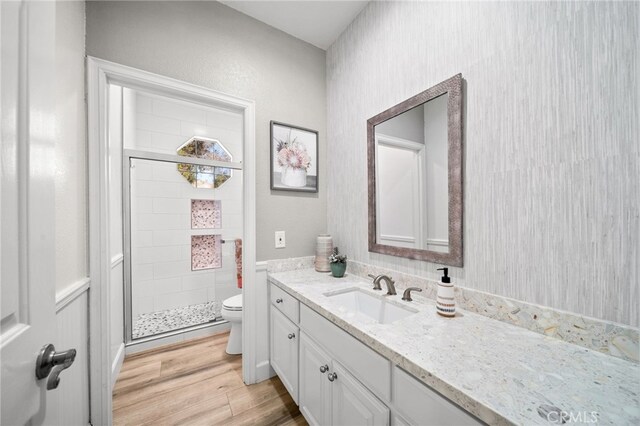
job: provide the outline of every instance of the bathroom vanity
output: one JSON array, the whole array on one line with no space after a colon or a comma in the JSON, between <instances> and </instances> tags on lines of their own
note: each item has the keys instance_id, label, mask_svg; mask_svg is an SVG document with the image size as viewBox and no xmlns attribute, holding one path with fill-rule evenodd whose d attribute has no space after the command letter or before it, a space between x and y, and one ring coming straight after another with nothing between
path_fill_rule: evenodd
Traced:
<instances>
[{"instance_id":1,"label":"bathroom vanity","mask_svg":"<svg viewBox=\"0 0 640 426\"><path fill-rule=\"evenodd\" d=\"M386 290L373 292L371 281L352 275L339 279L308 269L269 273L271 364L309 423L321 425L406 425L545 424L561 415L597 416L599 424L629 424L638 419L639 368L637 364L615 358L470 312L461 311L452 320L436 315L434 301L415 295L412 302L401 301L401 295L386 296Z\"/></svg>"},{"instance_id":2,"label":"bathroom vanity","mask_svg":"<svg viewBox=\"0 0 640 426\"><path fill-rule=\"evenodd\" d=\"M271 363L294 400L298 403L301 411L310 424L325 425L367 424L376 425L388 425L391 414L391 424L402 425L423 423L427 417L435 424L475 425L481 423L454 404L442 397L388 360L279 287L272 282L270 289L271 309ZM348 295L354 292L339 292L332 296ZM407 310L409 314L418 312ZM387 305L380 310L387 310Z\"/></svg>"}]
</instances>

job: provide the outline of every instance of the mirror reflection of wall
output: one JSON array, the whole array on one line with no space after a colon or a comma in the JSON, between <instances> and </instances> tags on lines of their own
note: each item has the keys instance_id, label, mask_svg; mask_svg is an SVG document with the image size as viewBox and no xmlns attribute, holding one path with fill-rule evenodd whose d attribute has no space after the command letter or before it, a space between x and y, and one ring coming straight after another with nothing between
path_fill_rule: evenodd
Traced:
<instances>
[{"instance_id":1,"label":"mirror reflection of wall","mask_svg":"<svg viewBox=\"0 0 640 426\"><path fill-rule=\"evenodd\" d=\"M445 253L449 252L448 231L448 130L447 111L448 95L444 94L375 126L376 152L376 184L377 210L376 239L377 243L399 247L422 249Z\"/></svg>"}]
</instances>

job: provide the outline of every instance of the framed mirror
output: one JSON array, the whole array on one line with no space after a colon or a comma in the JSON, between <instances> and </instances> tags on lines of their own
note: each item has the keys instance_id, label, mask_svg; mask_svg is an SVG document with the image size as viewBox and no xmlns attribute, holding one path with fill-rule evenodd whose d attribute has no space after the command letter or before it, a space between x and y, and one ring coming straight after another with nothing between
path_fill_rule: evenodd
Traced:
<instances>
[{"instance_id":1,"label":"framed mirror","mask_svg":"<svg viewBox=\"0 0 640 426\"><path fill-rule=\"evenodd\" d=\"M463 266L462 233L463 203L462 194L462 75L458 74L369 119L367 123L367 133L369 221L368 233L369 251L379 253L459 267Z\"/></svg>"}]
</instances>

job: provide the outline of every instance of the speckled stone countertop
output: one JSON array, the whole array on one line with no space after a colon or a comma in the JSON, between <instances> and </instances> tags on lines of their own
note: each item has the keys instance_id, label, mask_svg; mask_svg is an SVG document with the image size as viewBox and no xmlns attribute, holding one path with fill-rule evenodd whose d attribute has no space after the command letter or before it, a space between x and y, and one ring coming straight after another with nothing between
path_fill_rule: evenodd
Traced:
<instances>
[{"instance_id":1,"label":"speckled stone countertop","mask_svg":"<svg viewBox=\"0 0 640 426\"><path fill-rule=\"evenodd\" d=\"M385 293L371 290L371 282L351 274L339 279L310 269L282 272L269 272L269 280L368 346L482 420L490 424L559 424L557 411L564 413L566 423L591 423L617 425L640 425L640 365L466 311L459 311L455 318L444 318L436 314L434 301L413 294L414 302L402 302L401 295L385 296L389 302L412 307L417 313L390 324L380 324L368 316L350 311L324 294L356 287L379 297Z\"/></svg>"}]
</instances>

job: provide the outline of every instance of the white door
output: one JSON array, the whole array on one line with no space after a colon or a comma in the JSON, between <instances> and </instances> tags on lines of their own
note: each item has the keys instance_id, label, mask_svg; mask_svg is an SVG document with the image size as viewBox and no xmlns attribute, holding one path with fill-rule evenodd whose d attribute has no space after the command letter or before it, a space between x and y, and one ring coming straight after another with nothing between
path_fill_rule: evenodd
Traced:
<instances>
[{"instance_id":1,"label":"white door","mask_svg":"<svg viewBox=\"0 0 640 426\"><path fill-rule=\"evenodd\" d=\"M425 144L384 135L376 134L376 169L377 223L376 227L378 243L400 247L417 248L423 248L423 238L427 226L424 214L425 210L423 192L423 167L425 155Z\"/></svg>"},{"instance_id":2,"label":"white door","mask_svg":"<svg viewBox=\"0 0 640 426\"><path fill-rule=\"evenodd\" d=\"M298 403L298 328L276 308L271 306L271 364L281 380L289 392L294 402Z\"/></svg>"},{"instance_id":3,"label":"white door","mask_svg":"<svg viewBox=\"0 0 640 426\"><path fill-rule=\"evenodd\" d=\"M318 426L330 424L331 418L331 382L328 380L329 368L331 364L331 358L322 350L303 332L301 332L300 343L299 394L299 407L301 412L309 424Z\"/></svg>"},{"instance_id":4,"label":"white door","mask_svg":"<svg viewBox=\"0 0 640 426\"><path fill-rule=\"evenodd\" d=\"M389 409L380 401L366 388L348 373L338 362L334 361L331 370L334 374L332 383L332 425L337 426L359 426L363 425L372 426L384 426L389 425Z\"/></svg>"},{"instance_id":5,"label":"white door","mask_svg":"<svg viewBox=\"0 0 640 426\"><path fill-rule=\"evenodd\" d=\"M5 425L40 424L46 411L46 380L37 380L35 376L36 359L41 348L52 340L55 332L53 155L55 127L53 86L55 19L55 3L18 0L0 2L0 20L1 66L0 74L1 124L0 235L1 239L0 252L1 321L0 334L1 378L1 423Z\"/></svg>"}]
</instances>

